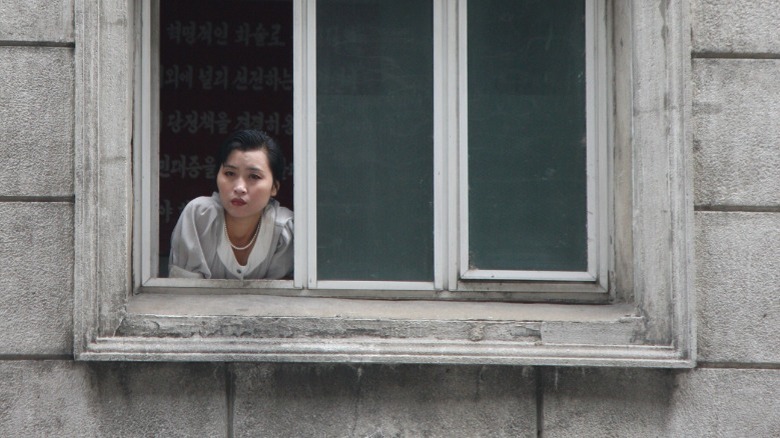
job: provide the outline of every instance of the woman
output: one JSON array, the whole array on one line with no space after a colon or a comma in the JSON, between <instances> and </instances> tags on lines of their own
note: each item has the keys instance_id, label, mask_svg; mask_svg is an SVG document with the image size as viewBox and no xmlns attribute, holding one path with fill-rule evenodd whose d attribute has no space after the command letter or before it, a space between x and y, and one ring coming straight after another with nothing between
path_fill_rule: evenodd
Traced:
<instances>
[{"instance_id":1,"label":"woman","mask_svg":"<svg viewBox=\"0 0 780 438\"><path fill-rule=\"evenodd\" d=\"M193 200L185 207L173 232L169 268L169 277L219 279L278 279L290 276L293 268L293 213L273 199L280 187L280 178L284 170L284 158L277 144L265 133L253 130L244 130L232 134L220 148L218 159L220 166L217 178L218 192L209 197L200 197Z\"/></svg>"}]
</instances>

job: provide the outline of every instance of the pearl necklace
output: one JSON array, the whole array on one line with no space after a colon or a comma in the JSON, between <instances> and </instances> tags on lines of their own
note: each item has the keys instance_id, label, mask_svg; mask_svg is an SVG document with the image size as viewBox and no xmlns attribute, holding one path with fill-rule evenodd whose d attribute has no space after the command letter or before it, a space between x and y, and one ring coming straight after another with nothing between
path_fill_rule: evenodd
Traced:
<instances>
[{"instance_id":1,"label":"pearl necklace","mask_svg":"<svg viewBox=\"0 0 780 438\"><path fill-rule=\"evenodd\" d=\"M251 246L252 246L256 239L259 233L260 225L260 221L258 221L255 232L252 238L248 244L242 247L237 246L232 243L228 234L227 224L225 220L224 227L224 232L227 239L230 245L234 250L241 251L245 250Z\"/></svg>"}]
</instances>

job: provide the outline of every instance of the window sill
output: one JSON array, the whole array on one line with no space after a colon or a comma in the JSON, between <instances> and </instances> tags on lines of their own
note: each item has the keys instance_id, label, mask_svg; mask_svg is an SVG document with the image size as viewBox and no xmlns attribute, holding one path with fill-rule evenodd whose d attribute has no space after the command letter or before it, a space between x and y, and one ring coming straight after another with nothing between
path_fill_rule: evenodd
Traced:
<instances>
[{"instance_id":1,"label":"window sill","mask_svg":"<svg viewBox=\"0 0 780 438\"><path fill-rule=\"evenodd\" d=\"M135 296L128 303L125 315L114 336L96 339L78 358L88 360L152 360L340 362L482 364L607 366L688 367L693 366L674 347L642 345L644 320L631 305L584 305L417 301L383 301L255 295L183 295L145 293Z\"/></svg>"}]
</instances>

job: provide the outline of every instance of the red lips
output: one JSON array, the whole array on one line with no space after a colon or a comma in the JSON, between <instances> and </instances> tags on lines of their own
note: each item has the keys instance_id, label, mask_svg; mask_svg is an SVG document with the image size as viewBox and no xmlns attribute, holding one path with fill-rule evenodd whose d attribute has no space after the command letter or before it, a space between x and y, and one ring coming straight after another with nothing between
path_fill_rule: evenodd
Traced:
<instances>
[{"instance_id":1,"label":"red lips","mask_svg":"<svg viewBox=\"0 0 780 438\"><path fill-rule=\"evenodd\" d=\"M247 202L239 198L235 198L231 200L231 204L235 206L243 206L247 204Z\"/></svg>"}]
</instances>

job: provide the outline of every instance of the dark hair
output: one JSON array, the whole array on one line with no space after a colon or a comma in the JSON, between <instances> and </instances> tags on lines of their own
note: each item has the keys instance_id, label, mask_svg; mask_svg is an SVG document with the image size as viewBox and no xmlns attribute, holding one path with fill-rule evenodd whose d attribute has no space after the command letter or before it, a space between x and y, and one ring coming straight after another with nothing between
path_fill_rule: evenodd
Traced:
<instances>
[{"instance_id":1,"label":"dark hair","mask_svg":"<svg viewBox=\"0 0 780 438\"><path fill-rule=\"evenodd\" d=\"M262 131L249 129L233 132L221 146L219 150L217 159L220 167L226 162L230 154L235 150L245 151L258 150L265 150L271 171L274 184L279 184L284 175L285 163L285 159L277 143L268 135Z\"/></svg>"}]
</instances>

